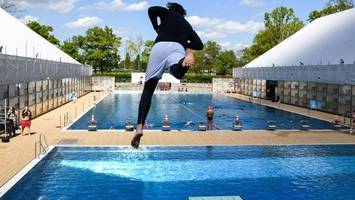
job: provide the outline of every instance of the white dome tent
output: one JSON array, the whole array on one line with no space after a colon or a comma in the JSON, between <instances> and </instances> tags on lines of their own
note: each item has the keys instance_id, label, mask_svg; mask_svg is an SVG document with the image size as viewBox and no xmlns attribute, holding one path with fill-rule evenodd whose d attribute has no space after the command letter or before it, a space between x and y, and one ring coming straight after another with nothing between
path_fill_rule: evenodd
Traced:
<instances>
[{"instance_id":1,"label":"white dome tent","mask_svg":"<svg viewBox=\"0 0 355 200\"><path fill-rule=\"evenodd\" d=\"M284 66L298 66L301 62L305 65L317 65L340 64L342 58L345 64L354 64L355 60L355 39L354 35L355 31L355 9L350 9L345 11L319 18L312 22L296 33L273 48L248 64L244 67L261 67Z\"/></svg>"},{"instance_id":2,"label":"white dome tent","mask_svg":"<svg viewBox=\"0 0 355 200\"><path fill-rule=\"evenodd\" d=\"M287 39L243 67L233 69L233 75L236 84L237 92L245 95L252 96L256 92L260 92L260 98L262 98L303 107L310 107L311 102L317 102L317 109L322 111L344 115L348 116L355 107L355 8L323 17L317 19Z\"/></svg>"},{"instance_id":3,"label":"white dome tent","mask_svg":"<svg viewBox=\"0 0 355 200\"><path fill-rule=\"evenodd\" d=\"M1 53L4 54L25 57L35 58L53 61L75 64L80 64L80 63L61 50L33 31L20 21L2 9L0 7L0 26L2 27L0 33L0 45Z\"/></svg>"}]
</instances>

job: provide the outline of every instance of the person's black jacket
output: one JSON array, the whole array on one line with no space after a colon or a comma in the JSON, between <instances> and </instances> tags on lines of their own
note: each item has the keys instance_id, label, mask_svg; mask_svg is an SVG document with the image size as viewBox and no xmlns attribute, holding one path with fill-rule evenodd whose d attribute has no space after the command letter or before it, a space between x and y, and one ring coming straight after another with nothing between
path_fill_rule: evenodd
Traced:
<instances>
[{"instance_id":1,"label":"person's black jacket","mask_svg":"<svg viewBox=\"0 0 355 200\"><path fill-rule=\"evenodd\" d=\"M163 41L167 41L176 42L180 43L185 49L202 50L204 46L201 40L197 34L189 23L184 17L183 15L177 12L170 10L166 8L157 6L153 6L148 9L148 14L154 29L158 34L157 39L156 37L155 43ZM161 22L158 26L158 16Z\"/></svg>"}]
</instances>

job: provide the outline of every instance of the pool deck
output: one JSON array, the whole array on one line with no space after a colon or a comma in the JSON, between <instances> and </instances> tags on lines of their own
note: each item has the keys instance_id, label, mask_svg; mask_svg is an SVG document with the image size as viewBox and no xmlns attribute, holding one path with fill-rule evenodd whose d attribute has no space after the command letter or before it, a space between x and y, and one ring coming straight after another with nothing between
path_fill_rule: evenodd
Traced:
<instances>
[{"instance_id":1,"label":"pool deck","mask_svg":"<svg viewBox=\"0 0 355 200\"><path fill-rule=\"evenodd\" d=\"M59 127L60 121L60 115L68 111L72 117L78 116L88 109L93 102L94 95L98 98L106 96L104 93L91 93L80 98L74 103L69 103L37 118L32 121L32 130L33 134L29 136L23 136L19 135L11 139L10 143L0 143L0 187L15 175L35 157L35 141L38 141L40 133L45 135L49 145L67 144L78 145L87 145L91 146L100 145L129 145L133 133L126 133L111 131L89 133L85 131L64 131ZM142 139L141 145L244 145L248 144L252 145L263 144L355 144L355 136L335 131L250 131L235 132L229 131L211 131L209 132L173 132L169 133L157 132L147 132ZM270 106L306 115L310 112L306 109L282 104L274 103L266 101L260 103ZM324 113L311 110L310 115L314 117L326 120L333 120L334 115ZM228 96L241 99L248 100L248 97L234 94L225 94Z\"/></svg>"}]
</instances>

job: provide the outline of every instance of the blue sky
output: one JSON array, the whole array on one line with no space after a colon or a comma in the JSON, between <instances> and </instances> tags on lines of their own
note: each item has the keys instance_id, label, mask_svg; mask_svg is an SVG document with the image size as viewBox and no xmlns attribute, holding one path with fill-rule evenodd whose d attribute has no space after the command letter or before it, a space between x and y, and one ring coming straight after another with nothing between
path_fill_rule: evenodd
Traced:
<instances>
[{"instance_id":1,"label":"blue sky","mask_svg":"<svg viewBox=\"0 0 355 200\"><path fill-rule=\"evenodd\" d=\"M17 14L23 21L34 20L53 26L55 35L62 41L69 38L74 35L82 34L90 27L107 25L113 28L116 34L124 39L141 36L145 39L155 39L155 33L152 29L150 22L147 16L147 9L149 6L156 5L164 6L168 1L148 0L18 0L23 11ZM283 6L294 8L297 16L306 21L309 13L313 10L323 8L329 0L220 0L178 0L175 2L182 3L188 12L187 18L204 41L211 40L219 42L224 48L229 49L237 50L245 46L250 45L255 34L259 30L263 28L263 16L265 12L271 12L275 7Z\"/></svg>"}]
</instances>

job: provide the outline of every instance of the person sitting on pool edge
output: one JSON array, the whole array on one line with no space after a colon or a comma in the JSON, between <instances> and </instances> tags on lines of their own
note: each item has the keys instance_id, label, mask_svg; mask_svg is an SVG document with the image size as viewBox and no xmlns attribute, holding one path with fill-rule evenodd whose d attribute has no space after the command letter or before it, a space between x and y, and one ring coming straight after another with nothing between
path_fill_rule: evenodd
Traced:
<instances>
[{"instance_id":1,"label":"person sitting on pool edge","mask_svg":"<svg viewBox=\"0 0 355 200\"><path fill-rule=\"evenodd\" d=\"M207 119L207 126L208 130L213 130L213 122L214 110L212 106L208 106L208 109L206 113Z\"/></svg>"},{"instance_id":2,"label":"person sitting on pool edge","mask_svg":"<svg viewBox=\"0 0 355 200\"><path fill-rule=\"evenodd\" d=\"M166 8L158 6L153 6L148 9L148 14L154 29L158 34L151 52L147 69L144 87L139 106L137 125L136 132L131 141L131 146L134 148L139 148L140 140L143 135L143 129L151 104L151 99L159 80L161 79L164 72L166 70L176 78L181 80L194 62L194 55L193 50L203 50L203 44L200 38L186 19L185 20L186 13L185 9L179 3L170 3L169 1ZM160 24L158 24L158 17L160 20Z\"/></svg>"}]
</instances>

